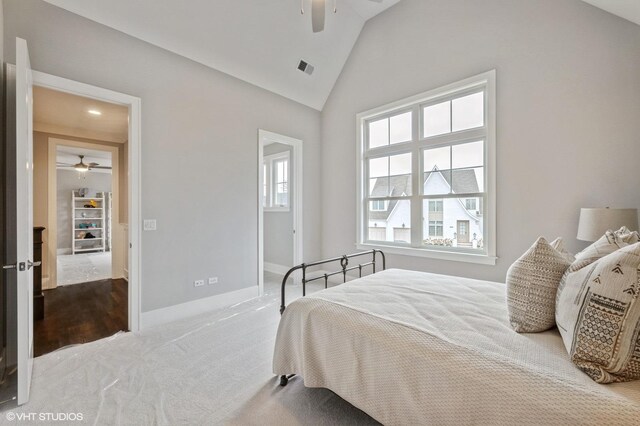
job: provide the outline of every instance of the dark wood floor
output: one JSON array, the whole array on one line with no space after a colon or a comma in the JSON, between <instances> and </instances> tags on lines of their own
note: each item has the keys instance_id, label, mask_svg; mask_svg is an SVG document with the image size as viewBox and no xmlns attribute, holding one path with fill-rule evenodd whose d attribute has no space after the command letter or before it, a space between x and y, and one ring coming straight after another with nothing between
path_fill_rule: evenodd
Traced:
<instances>
[{"instance_id":1,"label":"dark wood floor","mask_svg":"<svg viewBox=\"0 0 640 426\"><path fill-rule=\"evenodd\" d=\"M45 305L45 318L34 322L34 355L39 356L68 345L89 342L110 336L121 330L127 330L128 286L126 281L121 279L110 279L87 283L64 286L44 291Z\"/></svg>"}]
</instances>

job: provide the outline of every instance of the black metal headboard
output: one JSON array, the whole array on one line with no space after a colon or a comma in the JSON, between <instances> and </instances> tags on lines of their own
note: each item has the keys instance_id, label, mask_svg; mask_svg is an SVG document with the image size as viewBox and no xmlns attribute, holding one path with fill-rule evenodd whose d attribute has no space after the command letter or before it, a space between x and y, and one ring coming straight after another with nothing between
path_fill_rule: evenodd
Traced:
<instances>
[{"instance_id":1,"label":"black metal headboard","mask_svg":"<svg viewBox=\"0 0 640 426\"><path fill-rule=\"evenodd\" d=\"M373 249L369 251L341 256L311 263L306 263L293 267L286 273L282 282L281 291L281 298L280 315L284 312L286 307L285 302L285 285L291 274L298 270L302 270L302 288L303 296L306 296L306 284L318 280L324 279L325 288L328 288L328 279L333 276L343 274L343 282L347 282L347 273L355 270L359 270L359 277L362 277L362 269L371 266L373 273L376 273L377 254L381 254L382 264L382 270L386 270L386 258L382 251ZM323 273L312 278L307 278L307 268L313 267L336 262L340 262L341 269L335 272ZM349 260L354 258L366 256L371 255L373 260L363 263L349 267Z\"/></svg>"}]
</instances>

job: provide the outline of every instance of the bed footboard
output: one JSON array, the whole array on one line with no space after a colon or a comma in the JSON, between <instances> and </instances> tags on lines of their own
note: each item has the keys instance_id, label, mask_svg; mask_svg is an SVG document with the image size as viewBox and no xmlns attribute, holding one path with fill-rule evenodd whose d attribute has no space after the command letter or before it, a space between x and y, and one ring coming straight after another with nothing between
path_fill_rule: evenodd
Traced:
<instances>
[{"instance_id":1,"label":"bed footboard","mask_svg":"<svg viewBox=\"0 0 640 426\"><path fill-rule=\"evenodd\" d=\"M386 270L386 257L381 250L374 250L336 257L311 263L306 263L293 267L285 275L281 287L281 299L280 314L282 315L286 308L286 303L285 290L287 281L294 272L301 271L302 276L301 280L302 286L302 297L306 296L306 284L314 281L323 280L325 289L328 287L329 278L338 275L342 275L344 283L347 281L347 273L353 271L358 270L358 275L361 279L364 268L371 267L374 274L377 272L378 254L380 255L382 265L382 270ZM318 266L338 262L340 265L340 269L333 272L323 272L309 278L307 269ZM372 260L351 266L349 266L350 260L370 255ZM294 374L280 376L280 386L286 386L290 378L296 376Z\"/></svg>"}]
</instances>

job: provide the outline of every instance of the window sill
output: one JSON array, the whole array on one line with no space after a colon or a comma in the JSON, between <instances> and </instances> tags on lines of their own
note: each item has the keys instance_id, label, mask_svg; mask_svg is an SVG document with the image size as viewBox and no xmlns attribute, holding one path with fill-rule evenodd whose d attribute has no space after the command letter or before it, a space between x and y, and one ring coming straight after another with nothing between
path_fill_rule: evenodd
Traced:
<instances>
[{"instance_id":1,"label":"window sill","mask_svg":"<svg viewBox=\"0 0 640 426\"><path fill-rule=\"evenodd\" d=\"M495 266L498 257L488 255L446 251L406 247L390 246L382 244L360 243L356 244L357 249L368 250L375 249L383 251L386 254L392 254L408 256L430 258L434 259L460 262Z\"/></svg>"},{"instance_id":2,"label":"window sill","mask_svg":"<svg viewBox=\"0 0 640 426\"><path fill-rule=\"evenodd\" d=\"M267 213L270 212L281 212L283 213L290 212L290 209L288 208L264 208L263 211Z\"/></svg>"}]
</instances>

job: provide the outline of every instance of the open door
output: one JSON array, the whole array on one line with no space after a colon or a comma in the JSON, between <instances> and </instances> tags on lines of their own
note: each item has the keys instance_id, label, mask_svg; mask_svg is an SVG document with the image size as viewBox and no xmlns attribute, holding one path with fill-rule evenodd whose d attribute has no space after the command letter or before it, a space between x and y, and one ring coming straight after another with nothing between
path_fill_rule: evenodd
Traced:
<instances>
[{"instance_id":1,"label":"open door","mask_svg":"<svg viewBox=\"0 0 640 426\"><path fill-rule=\"evenodd\" d=\"M15 145L15 167L7 167L15 171L15 180L7 178L7 186L13 181L15 188L7 188L8 193L15 191L7 204L7 208L14 211L8 211L7 233L9 253L13 255L4 269L16 270L10 275L13 279L7 281L6 285L15 285L17 303L16 310L17 333L16 337L17 349L17 402L22 405L28 401L31 381L33 356L33 266L37 266L32 262L33 250L33 121L32 76L26 40L16 38L16 65L14 71L8 70L7 77L8 86L15 82L15 139L11 140L13 131L9 130L7 145ZM12 110L12 105L7 104L7 108ZM13 158L7 158L7 163L11 162Z\"/></svg>"}]
</instances>

